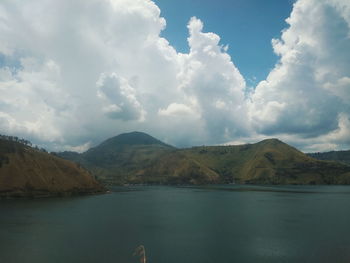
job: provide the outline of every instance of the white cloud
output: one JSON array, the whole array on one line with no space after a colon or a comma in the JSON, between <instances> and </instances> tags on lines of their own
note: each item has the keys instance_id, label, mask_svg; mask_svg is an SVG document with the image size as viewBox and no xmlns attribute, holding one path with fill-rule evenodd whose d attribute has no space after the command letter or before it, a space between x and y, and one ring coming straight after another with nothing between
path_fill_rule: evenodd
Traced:
<instances>
[{"instance_id":1,"label":"white cloud","mask_svg":"<svg viewBox=\"0 0 350 263\"><path fill-rule=\"evenodd\" d=\"M260 82L251 98L250 109L250 116L255 129L259 132L267 135L276 134L293 134L303 137L316 137L324 135L336 130L339 125L338 116L345 113L349 113L350 100L346 99L350 93L348 79L350 75L350 55L348 51L350 47L349 5L348 1L332 1L300 0L295 3L291 15L286 21L290 25L288 29L284 30L280 39L274 39L272 42L275 53L280 56L280 60L265 81Z\"/></svg>"},{"instance_id":2,"label":"white cloud","mask_svg":"<svg viewBox=\"0 0 350 263\"><path fill-rule=\"evenodd\" d=\"M322 134L318 136L312 137L304 137L299 135L295 133L277 133L272 136L257 133L253 133L246 137L242 137L236 140L225 143L225 145L235 145L256 142L266 139L271 138L277 138L287 143L296 147L300 150L304 152L319 152L335 150L341 150L348 149L350 145L350 119L349 115L344 114L340 114L337 120L337 128L333 130L328 133Z\"/></svg>"},{"instance_id":3,"label":"white cloud","mask_svg":"<svg viewBox=\"0 0 350 263\"><path fill-rule=\"evenodd\" d=\"M93 145L92 146L91 142L87 142L81 145L74 146L68 145L62 146L61 144L60 147L59 146L58 151L71 151L81 153L86 151L90 149ZM53 150L55 150L54 148Z\"/></svg>"},{"instance_id":4,"label":"white cloud","mask_svg":"<svg viewBox=\"0 0 350 263\"><path fill-rule=\"evenodd\" d=\"M198 18L192 17L188 25L189 33L188 41L190 48L190 54L183 54L180 56L182 65L178 78L180 83L179 89L185 93L188 97L194 97L197 103L201 117L205 123L209 141L215 142L227 140L227 137L238 136L247 132L247 119L244 96L245 82L240 73L233 63L225 48L219 44L220 37L213 33L203 33L203 24Z\"/></svg>"},{"instance_id":5,"label":"white cloud","mask_svg":"<svg viewBox=\"0 0 350 263\"><path fill-rule=\"evenodd\" d=\"M335 95L342 99L345 102L343 103L348 103L350 100L350 77L342 77L332 83L330 82L326 82L323 87L331 92Z\"/></svg>"},{"instance_id":6,"label":"white cloud","mask_svg":"<svg viewBox=\"0 0 350 263\"><path fill-rule=\"evenodd\" d=\"M190 52L185 54L178 53L165 38L159 36L167 24L155 3L149 0L85 0L69 1L39 0L35 1L3 0L0 4L0 55L5 58L0 67L0 132L22 136L53 149L83 149L118 133L134 130L143 130L170 143L181 145L189 145L251 140L272 136L280 137L305 149L349 146L350 86L350 4L345 0L299 0L295 3L292 14L287 20L290 26L282 33L281 38L272 41L274 51L281 58L265 81L260 82L252 93L227 52L229 47L220 44L220 37L214 33L205 33L202 21L194 17L188 23Z\"/></svg>"},{"instance_id":7,"label":"white cloud","mask_svg":"<svg viewBox=\"0 0 350 263\"><path fill-rule=\"evenodd\" d=\"M101 74L100 78L97 83L98 92L97 93L100 98L107 102L107 106L103 106L103 111L106 115L112 119L119 119L127 121L130 120L136 120L143 121L146 113L143 109L140 103L136 97L136 92L134 88L130 86L129 82L125 79L120 77L115 73L109 75Z\"/></svg>"},{"instance_id":8,"label":"white cloud","mask_svg":"<svg viewBox=\"0 0 350 263\"><path fill-rule=\"evenodd\" d=\"M41 139L47 141L62 140L62 135L59 129L60 122L68 113L70 109L69 100L68 96L58 88L60 72L59 68L54 61L44 61L40 63L34 58L21 58L21 69L11 71L9 68L3 68L0 77L0 91L1 95L0 102L0 112L2 120L0 126L1 129L10 134L14 133Z\"/></svg>"},{"instance_id":9,"label":"white cloud","mask_svg":"<svg viewBox=\"0 0 350 263\"><path fill-rule=\"evenodd\" d=\"M50 143L56 147L60 144L76 146L83 144L90 140L94 142L135 127L145 116L145 112L156 115L159 108L169 104L176 96L176 78L177 54L167 41L158 35L165 26L165 19L160 17L160 10L152 1L140 0L135 1L109 0L64 1L42 0L33 3L16 1L0 1L0 52L5 59L19 65L15 68L3 67L0 72L0 89L2 93L0 99L0 111L11 119L12 127L21 127L15 129L1 128L0 133L18 133L40 144ZM113 97L97 96L98 90L102 96L109 92Z\"/></svg>"},{"instance_id":10,"label":"white cloud","mask_svg":"<svg viewBox=\"0 0 350 263\"><path fill-rule=\"evenodd\" d=\"M165 109L159 109L158 114L162 116L184 116L189 115L196 114L189 106L182 104L176 103L172 103Z\"/></svg>"}]
</instances>

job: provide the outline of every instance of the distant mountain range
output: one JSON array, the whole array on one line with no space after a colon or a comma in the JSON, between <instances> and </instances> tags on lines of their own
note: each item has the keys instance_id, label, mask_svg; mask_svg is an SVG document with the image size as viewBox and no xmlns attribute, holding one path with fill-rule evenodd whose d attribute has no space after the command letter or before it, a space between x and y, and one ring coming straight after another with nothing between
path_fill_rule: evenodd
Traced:
<instances>
[{"instance_id":1,"label":"distant mountain range","mask_svg":"<svg viewBox=\"0 0 350 263\"><path fill-rule=\"evenodd\" d=\"M73 162L59 158L48 153L43 150L33 148L27 140L18 140L18 138L10 136L0 136L0 198L19 197L40 197L69 195L105 192L107 190L102 185L95 180L87 170Z\"/></svg>"},{"instance_id":2,"label":"distant mountain range","mask_svg":"<svg viewBox=\"0 0 350 263\"><path fill-rule=\"evenodd\" d=\"M58 156L79 163L107 184L207 184L234 183L269 184L350 184L350 167L342 163L317 160L276 139L265 140L258 143L234 146L204 146L185 149L178 149L162 142L145 133L139 132L133 132L116 136L107 140L83 153L68 152L54 153Z\"/></svg>"},{"instance_id":3,"label":"distant mountain range","mask_svg":"<svg viewBox=\"0 0 350 263\"><path fill-rule=\"evenodd\" d=\"M307 155L311 157L316 159L321 160L335 161L340 162L344 164L350 165L350 150L346 150L348 151L335 151L323 152L307 153Z\"/></svg>"},{"instance_id":4,"label":"distant mountain range","mask_svg":"<svg viewBox=\"0 0 350 263\"><path fill-rule=\"evenodd\" d=\"M51 153L31 147L30 142L10 136L0 136L0 197L37 197L105 192L106 190L94 177L108 185L139 184L211 184L234 183L265 184L350 184L349 151L305 154L277 139L269 139L253 144L233 146L203 146L184 149L178 149L142 132L133 132L116 136L107 140L83 153L69 152Z\"/></svg>"}]
</instances>

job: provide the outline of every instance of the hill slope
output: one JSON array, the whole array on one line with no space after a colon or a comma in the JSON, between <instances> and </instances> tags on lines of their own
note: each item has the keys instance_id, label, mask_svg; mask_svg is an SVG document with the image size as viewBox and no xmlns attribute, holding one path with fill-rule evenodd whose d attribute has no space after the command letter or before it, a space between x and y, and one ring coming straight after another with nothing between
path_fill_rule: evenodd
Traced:
<instances>
[{"instance_id":1,"label":"hill slope","mask_svg":"<svg viewBox=\"0 0 350 263\"><path fill-rule=\"evenodd\" d=\"M218 182L219 177L216 173L199 162L191 159L181 153L181 151L156 139L151 136L141 132L125 133L109 139L81 154L69 152L57 153L60 157L69 159L73 161L78 162L88 169L95 175L108 184L143 183L163 184L172 183L211 183Z\"/></svg>"},{"instance_id":2,"label":"hill slope","mask_svg":"<svg viewBox=\"0 0 350 263\"><path fill-rule=\"evenodd\" d=\"M144 133L138 132L131 132L133 133L122 134L106 140L96 147L90 149L81 155L81 158L90 164L105 167L103 166L110 167L117 164L119 166L127 166L129 170L133 164L137 163L138 165L151 159L156 155L175 149L175 148L160 141ZM139 153L135 156L135 152Z\"/></svg>"},{"instance_id":3,"label":"hill slope","mask_svg":"<svg viewBox=\"0 0 350 263\"><path fill-rule=\"evenodd\" d=\"M308 153L307 155L313 158L320 160L335 161L340 162L345 164L350 165L350 150L346 150L348 151L336 151L324 152Z\"/></svg>"},{"instance_id":4,"label":"hill slope","mask_svg":"<svg viewBox=\"0 0 350 263\"><path fill-rule=\"evenodd\" d=\"M350 167L339 163L315 160L294 148L276 139L265 140L255 144L232 146L205 146L186 149L177 149L161 142L146 134L134 132L135 133L124 134L111 138L82 154L72 153L60 153L59 155L79 162L108 183L114 184L133 183L185 184L238 183L279 184L350 184Z\"/></svg>"},{"instance_id":5,"label":"hill slope","mask_svg":"<svg viewBox=\"0 0 350 263\"><path fill-rule=\"evenodd\" d=\"M65 195L91 193L104 192L105 188L98 183L85 169L74 163L35 149L27 145L22 144L18 142L0 139L0 197L31 197L46 196Z\"/></svg>"},{"instance_id":6,"label":"hill slope","mask_svg":"<svg viewBox=\"0 0 350 263\"><path fill-rule=\"evenodd\" d=\"M214 184L223 183L220 175L199 161L185 155L181 150L177 150L166 153L153 160L149 165L138 170L130 177L128 178L128 182L133 183L141 183L164 184Z\"/></svg>"},{"instance_id":7,"label":"hill slope","mask_svg":"<svg viewBox=\"0 0 350 263\"><path fill-rule=\"evenodd\" d=\"M224 177L227 182L231 181L239 183L274 184L350 184L350 168L340 163L332 162L318 161L308 156L294 148L276 139L268 139L255 144L251 144L235 146L225 146L197 147L184 150L185 154L206 164L208 167Z\"/></svg>"},{"instance_id":8,"label":"hill slope","mask_svg":"<svg viewBox=\"0 0 350 263\"><path fill-rule=\"evenodd\" d=\"M128 182L127 178L137 173L141 169L143 169L151 164L153 160L154 160L168 152L173 151L175 148L160 141L147 134L140 132L132 132L119 135L106 140L97 146L92 148L81 154L70 152L57 153L58 156L77 162L89 170L95 175L108 184L123 184Z\"/></svg>"}]
</instances>

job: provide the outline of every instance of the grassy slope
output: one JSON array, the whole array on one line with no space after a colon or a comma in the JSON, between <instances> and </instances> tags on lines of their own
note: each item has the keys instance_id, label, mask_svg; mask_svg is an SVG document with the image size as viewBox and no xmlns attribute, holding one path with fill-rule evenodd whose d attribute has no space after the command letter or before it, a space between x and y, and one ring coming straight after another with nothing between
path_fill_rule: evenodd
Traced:
<instances>
[{"instance_id":1,"label":"grassy slope","mask_svg":"<svg viewBox=\"0 0 350 263\"><path fill-rule=\"evenodd\" d=\"M171 183L177 184L194 183L212 183L219 182L219 175L196 160L189 158L174 147L166 144L146 134L138 132L134 132L116 136L105 141L84 153L80 154L66 152L64 153L59 153L59 156L79 162L107 184L142 183L158 183L162 184Z\"/></svg>"},{"instance_id":2,"label":"grassy slope","mask_svg":"<svg viewBox=\"0 0 350 263\"><path fill-rule=\"evenodd\" d=\"M345 164L350 165L350 150L346 150L348 151L334 151L326 152L308 153L307 155L316 159L321 160L335 161L340 162Z\"/></svg>"},{"instance_id":3,"label":"grassy slope","mask_svg":"<svg viewBox=\"0 0 350 263\"><path fill-rule=\"evenodd\" d=\"M220 175L215 172L197 160L187 156L179 150L175 151L172 151L162 155L152 161L148 166L138 170L134 175L129 178L129 182L136 183L145 183L186 184L201 184L222 183Z\"/></svg>"},{"instance_id":4,"label":"grassy slope","mask_svg":"<svg viewBox=\"0 0 350 263\"><path fill-rule=\"evenodd\" d=\"M254 144L236 146L227 146L197 147L185 150L184 151L186 155L199 161L206 164L210 168L225 178L227 182L231 181L249 183L274 184L322 184L326 183L337 184L350 184L350 168L338 163L318 161L306 155L292 147L276 139L270 139Z\"/></svg>"},{"instance_id":5,"label":"grassy slope","mask_svg":"<svg viewBox=\"0 0 350 263\"><path fill-rule=\"evenodd\" d=\"M175 148L160 141L142 132L132 132L130 133L122 134L106 140L96 147L89 149L86 153L81 154L82 164L107 183L116 184L128 183L130 180L127 178L134 176L140 170L150 166L154 160L165 154L174 150Z\"/></svg>"},{"instance_id":6,"label":"grassy slope","mask_svg":"<svg viewBox=\"0 0 350 263\"><path fill-rule=\"evenodd\" d=\"M151 165L157 159L174 150L158 145L133 145L129 147L125 146L119 148L115 151L107 152L89 152L89 155L83 154L84 161L83 164L97 176L98 176L103 180L107 182L120 184L128 182L127 178L136 174L141 169L145 169Z\"/></svg>"},{"instance_id":7,"label":"grassy slope","mask_svg":"<svg viewBox=\"0 0 350 263\"><path fill-rule=\"evenodd\" d=\"M70 161L65 160L49 154L15 142L0 140L0 157L1 161L0 170L0 196L45 196L100 192L105 190L85 169Z\"/></svg>"},{"instance_id":8,"label":"grassy slope","mask_svg":"<svg viewBox=\"0 0 350 263\"><path fill-rule=\"evenodd\" d=\"M79 161L100 178L109 184L140 183L183 184L196 184L229 183L233 182L242 183L277 184L350 184L350 167L338 163L319 161L312 158L292 147L276 139L265 140L255 144L251 144L235 146L206 146L180 150L165 144L144 133L129 133L114 137L80 155L72 154L67 154Z\"/></svg>"}]
</instances>

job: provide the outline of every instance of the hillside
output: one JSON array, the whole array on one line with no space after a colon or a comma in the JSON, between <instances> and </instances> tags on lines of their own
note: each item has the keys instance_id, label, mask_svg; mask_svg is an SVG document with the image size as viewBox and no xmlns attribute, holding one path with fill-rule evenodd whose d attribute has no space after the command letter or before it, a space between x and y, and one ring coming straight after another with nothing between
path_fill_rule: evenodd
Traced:
<instances>
[{"instance_id":1,"label":"hillside","mask_svg":"<svg viewBox=\"0 0 350 263\"><path fill-rule=\"evenodd\" d=\"M194 184L198 185L203 184L214 184L223 183L220 175L199 161L187 156L180 150L166 153L153 160L149 165L138 170L133 175L128 178L128 182L133 183L141 183L164 184Z\"/></svg>"},{"instance_id":2,"label":"hillside","mask_svg":"<svg viewBox=\"0 0 350 263\"><path fill-rule=\"evenodd\" d=\"M85 167L107 184L144 183L160 184L175 183L211 183L218 182L219 176L214 172L196 160L192 160L184 155L174 147L160 141L147 134L140 132L132 132L119 135L109 139L81 154L70 152L55 153L59 156L79 163Z\"/></svg>"},{"instance_id":3,"label":"hillside","mask_svg":"<svg viewBox=\"0 0 350 263\"><path fill-rule=\"evenodd\" d=\"M60 157L77 162L89 170L95 175L108 184L123 184L128 182L127 178L137 173L141 169L143 169L151 164L153 160L168 152L173 151L175 148L160 141L147 134L140 132L132 132L119 135L106 140L98 145L81 154L70 152L55 153Z\"/></svg>"},{"instance_id":4,"label":"hillside","mask_svg":"<svg viewBox=\"0 0 350 263\"><path fill-rule=\"evenodd\" d=\"M154 158L154 155L158 155L173 149L175 148L162 142L144 133L138 132L133 132L131 133L123 134L106 140L96 147L90 149L81 155L82 159L93 165L105 167L110 167L116 164L122 167L127 167L127 169L132 169L133 164L137 163L138 165Z\"/></svg>"},{"instance_id":5,"label":"hillside","mask_svg":"<svg viewBox=\"0 0 350 263\"><path fill-rule=\"evenodd\" d=\"M29 146L20 142L7 140L0 138L0 197L38 197L64 195L83 194L104 192L105 188L101 185L90 175L88 171L75 163L57 157Z\"/></svg>"},{"instance_id":6,"label":"hillside","mask_svg":"<svg viewBox=\"0 0 350 263\"><path fill-rule=\"evenodd\" d=\"M72 153L58 153L62 157L77 161L90 170L101 179L110 184L141 183L164 184L197 184L230 183L281 184L350 184L350 167L340 163L335 162L319 161L276 139L265 140L258 143L234 146L204 146L185 149L177 149L162 142L144 133L134 132L135 133L122 134L107 140L95 147L82 154Z\"/></svg>"},{"instance_id":7,"label":"hillside","mask_svg":"<svg viewBox=\"0 0 350 263\"><path fill-rule=\"evenodd\" d=\"M188 156L204 163L210 168L222 176L226 182L265 184L350 184L350 168L340 163L332 162L319 161L312 158L292 147L276 139L268 139L255 144L251 144L235 146L224 146L196 147L184 150L184 153Z\"/></svg>"},{"instance_id":8,"label":"hillside","mask_svg":"<svg viewBox=\"0 0 350 263\"><path fill-rule=\"evenodd\" d=\"M308 153L307 155L313 158L320 160L335 161L340 162L344 164L346 164L350 166L350 150L346 150L348 151L336 151L324 152Z\"/></svg>"}]
</instances>

